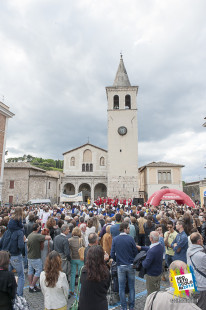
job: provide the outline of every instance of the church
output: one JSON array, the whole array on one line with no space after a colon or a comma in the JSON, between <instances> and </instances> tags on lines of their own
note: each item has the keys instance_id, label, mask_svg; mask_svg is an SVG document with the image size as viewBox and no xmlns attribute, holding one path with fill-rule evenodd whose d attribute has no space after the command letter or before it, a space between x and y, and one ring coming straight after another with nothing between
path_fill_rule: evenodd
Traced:
<instances>
[{"instance_id":1,"label":"church","mask_svg":"<svg viewBox=\"0 0 206 310\"><path fill-rule=\"evenodd\" d=\"M102 148L88 143L63 153L64 159L64 176L61 183L61 193L68 195L73 195L82 192L84 202L89 198L93 201L99 197L115 197L127 199L137 197L139 197L138 174L138 139L137 116L137 98L138 86L131 86L123 60L122 54L114 82L112 86L106 87L107 103L108 142L108 151Z\"/></svg>"},{"instance_id":2,"label":"church","mask_svg":"<svg viewBox=\"0 0 206 310\"><path fill-rule=\"evenodd\" d=\"M114 82L112 86L106 88L107 101L108 147L108 151L102 148L88 143L63 153L64 159L64 176L61 180L61 188L60 190L63 195L76 195L81 191L83 195L83 201L86 202L90 197L92 202L99 197L106 197L124 199L137 198L146 201L157 190L168 188L176 189L182 191L182 175L181 171L184 166L179 164L163 162L152 162L138 168L138 132L137 109L137 100L138 86L131 86L129 78L121 55L120 61Z\"/></svg>"}]
</instances>

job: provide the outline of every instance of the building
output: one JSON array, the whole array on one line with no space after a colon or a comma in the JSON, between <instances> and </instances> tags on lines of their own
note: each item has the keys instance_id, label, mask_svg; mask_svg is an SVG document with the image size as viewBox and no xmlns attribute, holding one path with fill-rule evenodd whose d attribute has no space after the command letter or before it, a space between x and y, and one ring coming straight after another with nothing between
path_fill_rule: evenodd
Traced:
<instances>
[{"instance_id":1,"label":"building","mask_svg":"<svg viewBox=\"0 0 206 310\"><path fill-rule=\"evenodd\" d=\"M90 197L94 200L99 196L119 197L128 199L129 198L139 197L138 176L138 146L137 123L137 108L136 99L138 86L131 86L124 64L123 60L121 56L119 65L113 85L114 86L106 87L107 100L108 102L107 108L108 126L108 151L88 143L63 153L64 157L64 169L63 171L65 175L62 179L62 192L68 195L72 195L82 191L83 193L83 201L87 201Z\"/></svg>"},{"instance_id":2,"label":"building","mask_svg":"<svg viewBox=\"0 0 206 310\"><path fill-rule=\"evenodd\" d=\"M60 190L61 178L62 173L57 171L46 171L37 167L33 166L27 162L19 162L13 163L5 163L4 172L4 178L2 194L2 203L9 203L14 205L27 203L30 199L50 199L52 203L59 203Z\"/></svg>"},{"instance_id":3,"label":"building","mask_svg":"<svg viewBox=\"0 0 206 310\"><path fill-rule=\"evenodd\" d=\"M0 204L2 200L2 192L3 182L4 164L6 148L6 137L8 125L8 119L13 117L14 115L9 109L9 107L4 104L1 101L0 104Z\"/></svg>"},{"instance_id":4,"label":"building","mask_svg":"<svg viewBox=\"0 0 206 310\"><path fill-rule=\"evenodd\" d=\"M200 188L200 200L202 206L204 204L206 207L206 179L201 181L200 182L200 186L199 184Z\"/></svg>"},{"instance_id":5,"label":"building","mask_svg":"<svg viewBox=\"0 0 206 310\"><path fill-rule=\"evenodd\" d=\"M203 204L206 205L206 179L204 180L203 180L192 182L186 183L184 186L184 191L194 202L199 201L200 201L202 207Z\"/></svg>"},{"instance_id":6,"label":"building","mask_svg":"<svg viewBox=\"0 0 206 310\"><path fill-rule=\"evenodd\" d=\"M164 188L168 188L180 190L182 191L183 188L182 183L182 174L181 169L185 166L176 164L164 162L153 162L139 168L139 184L140 188L139 192L140 194L140 198L145 198L143 199L147 201L150 196L155 192L159 190Z\"/></svg>"},{"instance_id":7,"label":"building","mask_svg":"<svg viewBox=\"0 0 206 310\"><path fill-rule=\"evenodd\" d=\"M67 195L73 195L79 192L83 191L83 201L87 201L88 198L96 199L98 196L105 197L107 196L107 151L99 147L93 145L89 143L83 145L72 150L68 151L63 154L64 158L64 170L63 168L64 176L62 179L62 192Z\"/></svg>"},{"instance_id":8,"label":"building","mask_svg":"<svg viewBox=\"0 0 206 310\"><path fill-rule=\"evenodd\" d=\"M106 89L108 104L107 114L108 120L108 171L107 175L108 179L108 197L125 197L126 199L140 196L139 195L138 178L138 146L137 123L137 106L136 99L138 90L138 86L131 86L123 60L121 55L120 62L113 85L110 87L106 87Z\"/></svg>"},{"instance_id":9,"label":"building","mask_svg":"<svg viewBox=\"0 0 206 310\"><path fill-rule=\"evenodd\" d=\"M200 181L192 181L194 182L185 183L183 187L183 191L195 202L196 201L200 201Z\"/></svg>"}]
</instances>

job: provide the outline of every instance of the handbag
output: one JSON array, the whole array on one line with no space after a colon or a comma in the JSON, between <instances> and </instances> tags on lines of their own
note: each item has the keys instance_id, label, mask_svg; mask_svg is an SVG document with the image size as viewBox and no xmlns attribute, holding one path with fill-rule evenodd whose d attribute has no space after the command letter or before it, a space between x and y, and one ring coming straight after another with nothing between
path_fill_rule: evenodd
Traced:
<instances>
[{"instance_id":1,"label":"handbag","mask_svg":"<svg viewBox=\"0 0 206 310\"><path fill-rule=\"evenodd\" d=\"M84 261L84 257L85 247L84 248L82 244L81 246L78 250L79 256L81 261ZM80 239L79 242L80 244L80 242L83 243L82 239Z\"/></svg>"},{"instance_id":2,"label":"handbag","mask_svg":"<svg viewBox=\"0 0 206 310\"><path fill-rule=\"evenodd\" d=\"M78 310L79 306L79 292L80 280L83 267L84 267L83 265L82 268L81 268L78 280L78 285L77 290L76 297L74 302L69 309L70 310Z\"/></svg>"},{"instance_id":3,"label":"handbag","mask_svg":"<svg viewBox=\"0 0 206 310\"><path fill-rule=\"evenodd\" d=\"M13 308L13 310L29 310L29 307L27 302L25 298L21 296L16 295L16 297L14 301Z\"/></svg>"}]
</instances>

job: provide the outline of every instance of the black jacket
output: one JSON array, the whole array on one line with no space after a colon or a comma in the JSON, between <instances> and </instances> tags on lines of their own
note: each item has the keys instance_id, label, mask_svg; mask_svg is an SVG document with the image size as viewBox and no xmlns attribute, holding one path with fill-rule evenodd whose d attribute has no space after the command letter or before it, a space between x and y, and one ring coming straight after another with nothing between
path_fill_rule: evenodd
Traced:
<instances>
[{"instance_id":1,"label":"black jacket","mask_svg":"<svg viewBox=\"0 0 206 310\"><path fill-rule=\"evenodd\" d=\"M81 284L81 288L79 300L79 310L108 310L107 293L108 290L110 285L110 275L108 270L108 277L107 279L100 282L88 280L87 277L87 272L85 266L82 271L80 280Z\"/></svg>"},{"instance_id":2,"label":"black jacket","mask_svg":"<svg viewBox=\"0 0 206 310\"><path fill-rule=\"evenodd\" d=\"M140 278L144 278L144 276L146 273L146 271L142 265L142 261L145 259L147 254L146 251L140 251L136 256L133 263L133 268L135 268L138 272L139 270L139 276Z\"/></svg>"},{"instance_id":3,"label":"black jacket","mask_svg":"<svg viewBox=\"0 0 206 310\"><path fill-rule=\"evenodd\" d=\"M0 309L9 310L13 310L12 303L15 298L16 294L16 290L17 286L15 278L13 272L11 272L4 270L0 270Z\"/></svg>"}]
</instances>

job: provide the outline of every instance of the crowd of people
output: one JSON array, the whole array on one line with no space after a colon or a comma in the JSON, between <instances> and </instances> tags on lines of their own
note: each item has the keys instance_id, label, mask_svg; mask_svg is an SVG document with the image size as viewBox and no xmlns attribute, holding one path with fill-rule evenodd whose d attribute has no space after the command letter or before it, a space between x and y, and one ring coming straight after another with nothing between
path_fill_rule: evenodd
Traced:
<instances>
[{"instance_id":1,"label":"crowd of people","mask_svg":"<svg viewBox=\"0 0 206 310\"><path fill-rule=\"evenodd\" d=\"M0 309L12 309L15 296L23 296L25 277L25 273L28 273L29 286L29 293L34 294L41 291L44 296L45 310L56 309L66 310L68 299L75 295L75 289L80 275L79 310L108 310L107 296L111 280L110 267L116 263L118 278L118 291L122 310L135 309L135 278L136 272L133 265L134 260L140 255L142 269L146 279L147 297L145 309L165 309L164 306L171 298L172 287L166 292L160 292L160 282L168 280L168 270L178 268L187 269L187 264L193 267L197 282L198 292L191 302L186 304L188 309L206 309L206 254L204 248L206 241L206 210L205 206L194 208L186 206L179 206L175 203L165 203L157 207L149 206L134 206L131 201L127 202L102 198L93 205L56 205L52 206L44 205L9 207L0 207ZM173 305L173 309L179 309L181 302ZM17 282L12 271L17 275ZM127 301L126 293L130 294Z\"/></svg>"}]
</instances>

